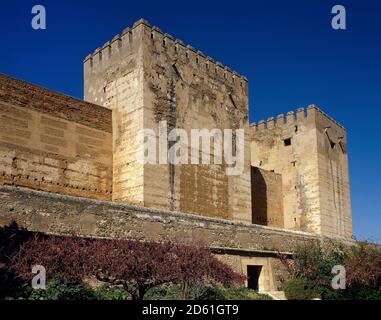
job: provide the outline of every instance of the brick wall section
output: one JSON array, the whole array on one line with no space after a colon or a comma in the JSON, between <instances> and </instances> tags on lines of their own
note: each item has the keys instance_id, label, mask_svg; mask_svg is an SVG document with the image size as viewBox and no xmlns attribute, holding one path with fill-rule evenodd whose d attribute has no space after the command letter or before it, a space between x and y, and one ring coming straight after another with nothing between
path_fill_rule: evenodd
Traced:
<instances>
[{"instance_id":1,"label":"brick wall section","mask_svg":"<svg viewBox=\"0 0 381 320\"><path fill-rule=\"evenodd\" d=\"M98 105L82 101L60 93L20 80L1 74L0 75L0 101L8 105L14 106L15 105L26 109L38 111L50 116L70 121L103 131L110 133L112 132L111 113L108 109Z\"/></svg>"},{"instance_id":2,"label":"brick wall section","mask_svg":"<svg viewBox=\"0 0 381 320\"><path fill-rule=\"evenodd\" d=\"M112 166L111 111L104 108L77 100L19 80L0 75L0 184L23 186L34 189L99 199L111 199L112 187Z\"/></svg>"}]
</instances>

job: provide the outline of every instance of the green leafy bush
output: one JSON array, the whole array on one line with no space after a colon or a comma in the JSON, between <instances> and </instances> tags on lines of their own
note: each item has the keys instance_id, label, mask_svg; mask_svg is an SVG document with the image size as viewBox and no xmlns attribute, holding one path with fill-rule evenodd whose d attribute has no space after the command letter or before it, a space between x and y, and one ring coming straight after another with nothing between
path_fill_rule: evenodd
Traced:
<instances>
[{"instance_id":1,"label":"green leafy bush","mask_svg":"<svg viewBox=\"0 0 381 320\"><path fill-rule=\"evenodd\" d=\"M310 300L316 298L320 298L320 290L315 283L310 280L301 278L291 279L284 283L283 287L285 295L288 300Z\"/></svg>"},{"instance_id":2,"label":"green leafy bush","mask_svg":"<svg viewBox=\"0 0 381 320\"><path fill-rule=\"evenodd\" d=\"M144 299L147 300L178 300L182 299L182 288L180 284L167 283L156 287L151 288L146 294Z\"/></svg>"},{"instance_id":3,"label":"green leafy bush","mask_svg":"<svg viewBox=\"0 0 381 320\"><path fill-rule=\"evenodd\" d=\"M201 288L199 296L191 297L196 300L272 300L268 295L258 293L251 289L244 287L224 287L210 286L212 287Z\"/></svg>"},{"instance_id":4,"label":"green leafy bush","mask_svg":"<svg viewBox=\"0 0 381 320\"><path fill-rule=\"evenodd\" d=\"M40 289L32 290L31 294L29 297L30 300L95 300L96 298L95 292L87 285L77 282L62 280L55 278L47 282L46 289Z\"/></svg>"},{"instance_id":5,"label":"green leafy bush","mask_svg":"<svg viewBox=\"0 0 381 320\"><path fill-rule=\"evenodd\" d=\"M331 288L322 288L321 293L323 300L381 300L381 288L371 288L349 288L342 290L334 290Z\"/></svg>"},{"instance_id":6,"label":"green leafy bush","mask_svg":"<svg viewBox=\"0 0 381 320\"><path fill-rule=\"evenodd\" d=\"M268 300L272 299L268 295L260 294L253 290L243 287L233 287L211 286L188 286L186 294L186 299L191 300ZM179 284L166 284L150 289L147 293L145 299L152 300L176 300L183 299L183 287Z\"/></svg>"},{"instance_id":7,"label":"green leafy bush","mask_svg":"<svg viewBox=\"0 0 381 320\"><path fill-rule=\"evenodd\" d=\"M97 300L124 300L131 299L131 297L129 293L120 286L111 286L107 284L106 284L94 290L95 296Z\"/></svg>"}]
</instances>

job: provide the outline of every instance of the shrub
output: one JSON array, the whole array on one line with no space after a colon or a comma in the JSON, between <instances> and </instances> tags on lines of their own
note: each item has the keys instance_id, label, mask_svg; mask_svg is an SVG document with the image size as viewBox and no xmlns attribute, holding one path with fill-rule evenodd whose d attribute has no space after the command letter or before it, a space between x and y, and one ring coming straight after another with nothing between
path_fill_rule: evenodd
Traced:
<instances>
[{"instance_id":1,"label":"shrub","mask_svg":"<svg viewBox=\"0 0 381 320\"><path fill-rule=\"evenodd\" d=\"M193 299L198 300L272 300L269 296L264 294L260 294L253 290L245 287L224 287L211 286L207 287L198 289L198 295L193 296Z\"/></svg>"},{"instance_id":2,"label":"shrub","mask_svg":"<svg viewBox=\"0 0 381 320\"><path fill-rule=\"evenodd\" d=\"M260 294L253 290L243 287L233 287L209 286L204 287L196 286L190 286L188 289L186 298L190 300L268 300L272 298L267 295ZM182 286L178 284L167 284L150 289L145 296L145 299L152 300L174 300L183 299L182 292Z\"/></svg>"},{"instance_id":3,"label":"shrub","mask_svg":"<svg viewBox=\"0 0 381 320\"><path fill-rule=\"evenodd\" d=\"M210 286L211 287L206 287L202 289L204 290L200 290L199 295L200 296L195 297L195 300L224 300L224 294L222 288L213 286L214 287Z\"/></svg>"},{"instance_id":4,"label":"shrub","mask_svg":"<svg viewBox=\"0 0 381 320\"><path fill-rule=\"evenodd\" d=\"M381 286L381 247L379 246L372 245L366 242L360 242L357 246L353 246L346 262L345 263L347 282L349 287L358 288L368 288L379 289Z\"/></svg>"},{"instance_id":5,"label":"shrub","mask_svg":"<svg viewBox=\"0 0 381 320\"><path fill-rule=\"evenodd\" d=\"M283 287L285 295L288 300L310 300L316 298L320 298L320 292L319 288L317 288L315 283L307 279L298 278L296 279L291 279L284 283Z\"/></svg>"},{"instance_id":6,"label":"shrub","mask_svg":"<svg viewBox=\"0 0 381 320\"><path fill-rule=\"evenodd\" d=\"M46 289L38 289L32 290L31 294L29 297L30 300L95 300L96 296L93 290L89 286L82 283L71 281L63 280L55 278L47 282Z\"/></svg>"},{"instance_id":7,"label":"shrub","mask_svg":"<svg viewBox=\"0 0 381 320\"><path fill-rule=\"evenodd\" d=\"M301 283L307 281L314 284L313 290L318 291L321 297L326 300L357 299L376 299L380 297L381 277L381 247L364 242L345 248L341 245L333 243L328 243L323 245L319 242L312 242L298 247L296 250L292 260L285 257L279 254L281 260L288 271L291 279L296 280L293 282L283 284L285 292L288 285L291 286L291 292L299 291L295 283L298 279ZM342 289L334 290L330 284L334 275L331 272L334 265L344 265L346 272L346 289Z\"/></svg>"},{"instance_id":8,"label":"shrub","mask_svg":"<svg viewBox=\"0 0 381 320\"><path fill-rule=\"evenodd\" d=\"M97 300L124 300L131 299L131 297L129 293L120 286L111 286L107 284L103 285L93 291Z\"/></svg>"},{"instance_id":9,"label":"shrub","mask_svg":"<svg viewBox=\"0 0 381 320\"><path fill-rule=\"evenodd\" d=\"M154 287L147 291L147 293L144 298L144 299L149 300L181 300L183 297L183 290L181 284L167 283L162 285Z\"/></svg>"}]
</instances>

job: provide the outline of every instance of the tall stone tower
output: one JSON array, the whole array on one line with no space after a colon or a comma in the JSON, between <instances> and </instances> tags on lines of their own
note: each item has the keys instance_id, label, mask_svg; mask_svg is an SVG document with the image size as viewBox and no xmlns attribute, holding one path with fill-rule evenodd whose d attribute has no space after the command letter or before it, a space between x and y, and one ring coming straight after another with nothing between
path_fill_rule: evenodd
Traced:
<instances>
[{"instance_id":1,"label":"tall stone tower","mask_svg":"<svg viewBox=\"0 0 381 320\"><path fill-rule=\"evenodd\" d=\"M137 132L141 129L152 129L159 137L159 122L166 121L168 133L172 128L185 129L190 138L190 129L229 129L248 128L248 83L246 79L228 68L192 48L151 26L144 20L138 20L131 29L126 29L85 59L84 65L85 95L86 100L112 109L113 135L113 200L133 203L150 207L159 207L212 216L251 222L250 165L249 135L246 135L245 152L245 162L243 174L238 176L226 176L226 164L199 165L185 164L178 165L168 164L142 164L137 161L136 154L143 146L137 139ZM210 154L213 158L214 152L212 147ZM159 140L157 146L159 155Z\"/></svg>"},{"instance_id":2,"label":"tall stone tower","mask_svg":"<svg viewBox=\"0 0 381 320\"><path fill-rule=\"evenodd\" d=\"M251 164L274 175L281 175L283 200L283 226L290 229L301 230L329 236L352 238L352 224L349 183L347 149L346 129L313 105L310 105L306 111L302 108L295 113L290 111L286 116L280 115L275 119L270 117L266 122L262 121L251 126ZM274 189L271 185L270 191ZM266 180L268 175L262 180ZM269 215L274 213L269 211ZM256 199L254 194L254 203Z\"/></svg>"}]
</instances>

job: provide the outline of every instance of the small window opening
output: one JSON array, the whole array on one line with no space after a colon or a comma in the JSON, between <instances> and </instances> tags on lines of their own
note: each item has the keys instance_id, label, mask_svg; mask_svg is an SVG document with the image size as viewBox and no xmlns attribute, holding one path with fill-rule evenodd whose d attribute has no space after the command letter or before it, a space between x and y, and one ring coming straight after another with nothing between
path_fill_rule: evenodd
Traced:
<instances>
[{"instance_id":1,"label":"small window opening","mask_svg":"<svg viewBox=\"0 0 381 320\"><path fill-rule=\"evenodd\" d=\"M153 33L151 33L151 39L155 38L154 37Z\"/></svg>"},{"instance_id":2,"label":"small window opening","mask_svg":"<svg viewBox=\"0 0 381 320\"><path fill-rule=\"evenodd\" d=\"M337 143L335 143L331 141L330 140L330 145L332 149L334 149L336 144Z\"/></svg>"},{"instance_id":3,"label":"small window opening","mask_svg":"<svg viewBox=\"0 0 381 320\"><path fill-rule=\"evenodd\" d=\"M284 146L290 146L291 144L291 138L286 138L288 139L284 139Z\"/></svg>"},{"instance_id":4,"label":"small window opening","mask_svg":"<svg viewBox=\"0 0 381 320\"><path fill-rule=\"evenodd\" d=\"M299 132L298 131L298 126L296 124L295 129L295 133Z\"/></svg>"}]
</instances>

